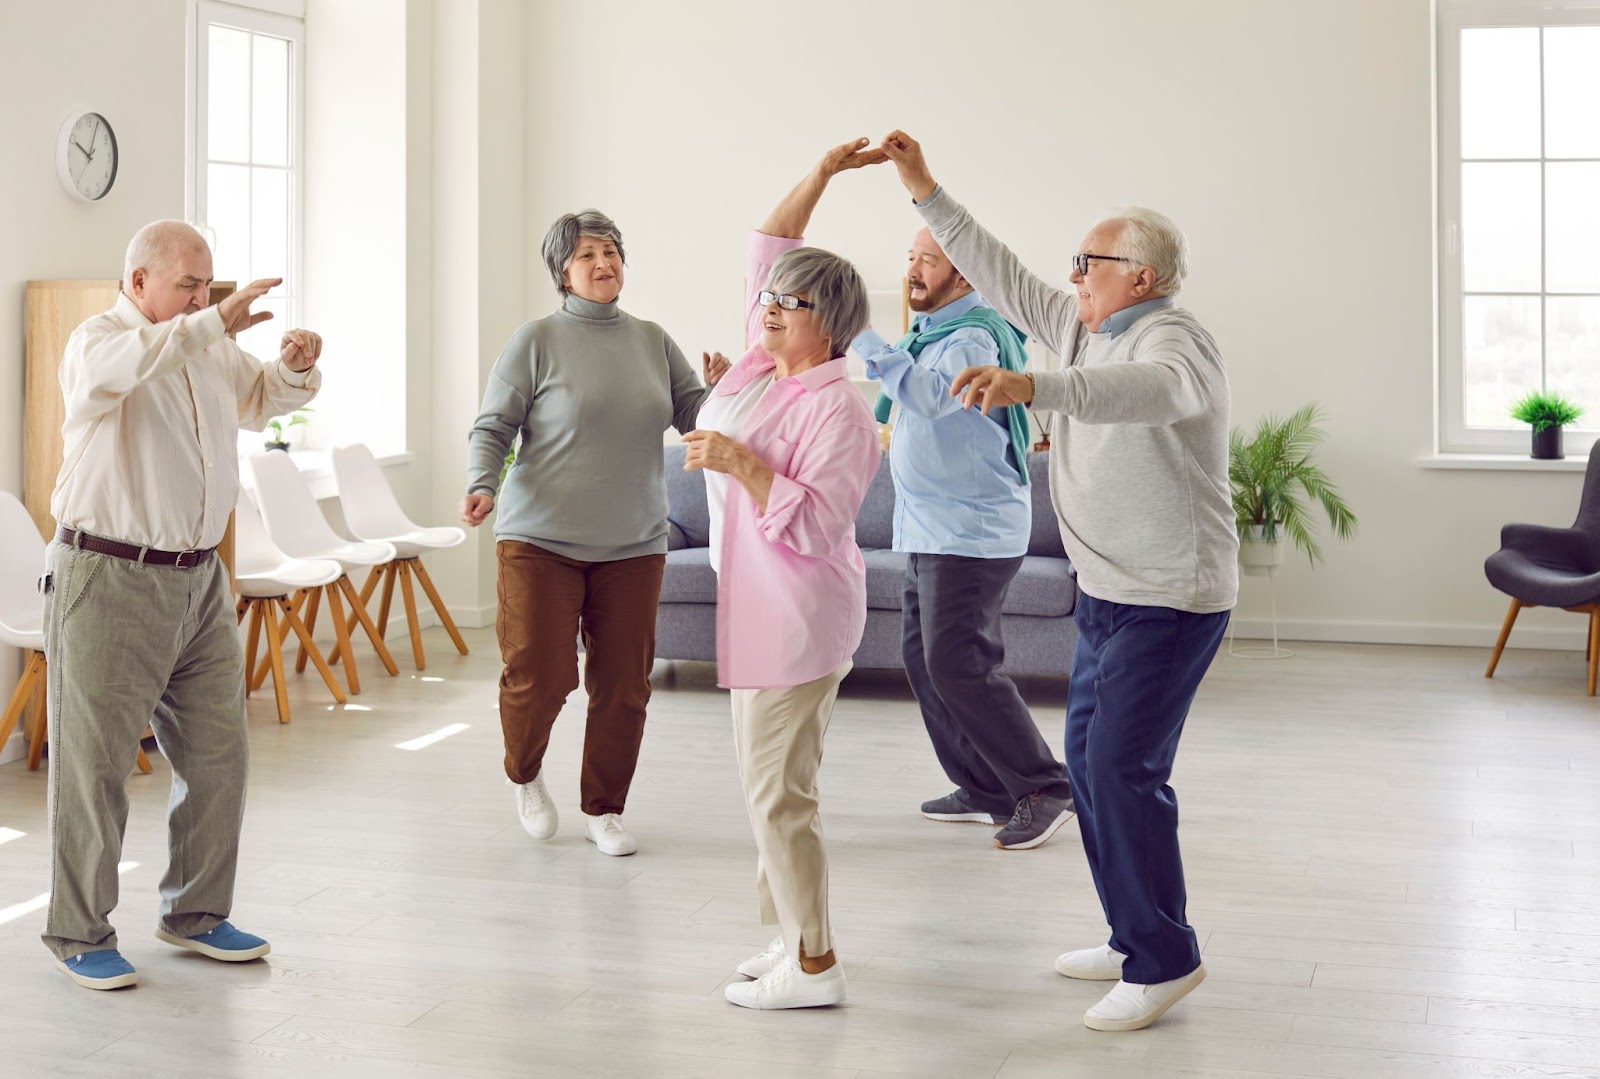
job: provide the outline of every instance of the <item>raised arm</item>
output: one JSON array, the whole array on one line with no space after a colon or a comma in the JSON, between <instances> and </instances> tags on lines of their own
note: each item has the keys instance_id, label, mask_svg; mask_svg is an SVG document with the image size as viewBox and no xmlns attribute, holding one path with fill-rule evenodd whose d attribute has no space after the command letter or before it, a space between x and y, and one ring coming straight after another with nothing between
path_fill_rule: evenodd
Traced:
<instances>
[{"instance_id":1,"label":"raised arm","mask_svg":"<svg viewBox=\"0 0 1600 1079\"><path fill-rule=\"evenodd\" d=\"M934 237L959 272L1005 318L1060 355L1078 317L1076 295L1052 286L1026 268L1009 248L975 221L971 214L935 183L918 143L903 132L897 130L886 136L881 148L895 164L900 177Z\"/></svg>"},{"instance_id":2,"label":"raised arm","mask_svg":"<svg viewBox=\"0 0 1600 1079\"><path fill-rule=\"evenodd\" d=\"M747 255L747 299L746 344L754 343L760 338L758 293L766 288L772 264L787 251L800 247L811 216L830 180L840 172L882 162L888 159L881 148L868 148L869 139L861 138L833 148L782 198L750 240Z\"/></svg>"}]
</instances>

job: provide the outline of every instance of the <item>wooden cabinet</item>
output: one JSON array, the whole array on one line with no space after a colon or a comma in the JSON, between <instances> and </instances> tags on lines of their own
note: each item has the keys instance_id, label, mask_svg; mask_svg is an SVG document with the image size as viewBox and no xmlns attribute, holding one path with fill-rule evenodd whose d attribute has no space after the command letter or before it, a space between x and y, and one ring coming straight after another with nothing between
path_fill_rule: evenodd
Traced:
<instances>
[{"instance_id":1,"label":"wooden cabinet","mask_svg":"<svg viewBox=\"0 0 1600 1079\"><path fill-rule=\"evenodd\" d=\"M117 280L29 281L26 291L26 326L23 502L47 543L53 535L55 525L50 513L50 500L63 457L61 431L65 412L58 373L65 346L73 330L83 321L114 307L120 288ZM209 300L213 304L235 291L235 282L213 282ZM231 553L231 524L223 553Z\"/></svg>"}]
</instances>

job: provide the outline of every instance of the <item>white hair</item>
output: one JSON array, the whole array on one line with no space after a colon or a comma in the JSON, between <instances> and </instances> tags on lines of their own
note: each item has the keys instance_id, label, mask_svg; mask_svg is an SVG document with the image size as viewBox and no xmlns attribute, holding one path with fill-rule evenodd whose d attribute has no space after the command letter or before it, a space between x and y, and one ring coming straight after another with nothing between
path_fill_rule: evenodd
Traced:
<instances>
[{"instance_id":1,"label":"white hair","mask_svg":"<svg viewBox=\"0 0 1600 1079\"><path fill-rule=\"evenodd\" d=\"M1125 275L1138 272L1139 268L1148 267L1155 272L1154 295L1161 296L1175 294L1181 289L1188 267L1188 245L1184 233L1170 218L1154 210L1143 207L1131 206L1116 210L1101 220L1100 225L1120 225L1113 253L1129 261L1119 264L1120 272Z\"/></svg>"},{"instance_id":2,"label":"white hair","mask_svg":"<svg viewBox=\"0 0 1600 1079\"><path fill-rule=\"evenodd\" d=\"M170 219L152 222L139 230L130 242L126 252L122 282L125 287L130 285L134 270L143 269L148 273L167 269L176 253L192 249L210 250L199 230L184 222Z\"/></svg>"}]
</instances>

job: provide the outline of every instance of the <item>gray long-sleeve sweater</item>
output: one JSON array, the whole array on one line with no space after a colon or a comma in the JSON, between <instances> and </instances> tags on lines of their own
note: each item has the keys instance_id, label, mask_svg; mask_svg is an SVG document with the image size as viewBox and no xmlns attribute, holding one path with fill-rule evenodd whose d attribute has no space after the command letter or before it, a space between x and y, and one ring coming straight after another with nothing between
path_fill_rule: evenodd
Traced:
<instances>
[{"instance_id":1,"label":"gray long-sleeve sweater","mask_svg":"<svg viewBox=\"0 0 1600 1079\"><path fill-rule=\"evenodd\" d=\"M1171 306L1146 313L1120 334L1090 333L1080 320L1076 294L1052 287L1023 267L1017 257L941 188L916 207L957 269L1003 316L1064 358L1062 371L1036 373L1033 408L1058 413L1049 469L1051 493L1065 547L1084 593L1106 601L1208 614L1232 609L1238 596L1237 539L1228 481L1229 385L1216 343L1190 312Z\"/></svg>"},{"instance_id":2,"label":"gray long-sleeve sweater","mask_svg":"<svg viewBox=\"0 0 1600 1079\"><path fill-rule=\"evenodd\" d=\"M487 381L481 412L469 436L467 492L496 494L503 460L519 430L523 441L497 500L496 539L521 540L581 561L609 561L667 552L667 532L662 433L670 425L685 433L692 430L707 391L677 345L658 324L634 318L612 304L599 304L568 294L558 312L520 327L505 347Z\"/></svg>"}]
</instances>

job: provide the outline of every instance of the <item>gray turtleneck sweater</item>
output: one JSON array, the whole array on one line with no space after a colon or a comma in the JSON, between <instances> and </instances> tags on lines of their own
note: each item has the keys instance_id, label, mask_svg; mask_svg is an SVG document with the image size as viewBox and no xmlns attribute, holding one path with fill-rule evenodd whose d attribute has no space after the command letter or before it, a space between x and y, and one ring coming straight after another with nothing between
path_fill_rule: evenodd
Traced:
<instances>
[{"instance_id":1,"label":"gray turtleneck sweater","mask_svg":"<svg viewBox=\"0 0 1600 1079\"><path fill-rule=\"evenodd\" d=\"M693 429L707 391L675 343L659 325L632 317L613 304L599 304L568 294L557 312L522 326L513 335L490 373L480 413L469 436L467 492L496 494L503 460L519 430L523 441L497 500L496 539L524 541L581 561L608 561L667 552L667 533L662 434L669 425L684 433Z\"/></svg>"}]
</instances>

